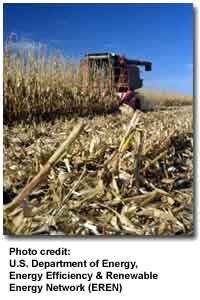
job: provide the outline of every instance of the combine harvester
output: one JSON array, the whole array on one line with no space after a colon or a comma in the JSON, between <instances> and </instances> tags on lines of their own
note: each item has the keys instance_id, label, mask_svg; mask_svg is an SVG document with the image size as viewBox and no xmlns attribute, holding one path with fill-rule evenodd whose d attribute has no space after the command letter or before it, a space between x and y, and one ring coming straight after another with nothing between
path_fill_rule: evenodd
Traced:
<instances>
[{"instance_id":1,"label":"combine harvester","mask_svg":"<svg viewBox=\"0 0 200 300\"><path fill-rule=\"evenodd\" d=\"M128 59L124 56L112 53L91 53L85 55L85 57L81 60L80 65L80 72L83 84L83 88L87 89L96 88L101 84L104 83L107 88L115 90L116 95L119 97L119 105L124 104L131 106L134 109L141 109L141 104L140 99L136 98L136 93L135 91L143 86L143 79L140 78L140 70L138 66L144 66L146 71L152 71L152 63L148 61L136 60Z\"/></svg>"}]
</instances>

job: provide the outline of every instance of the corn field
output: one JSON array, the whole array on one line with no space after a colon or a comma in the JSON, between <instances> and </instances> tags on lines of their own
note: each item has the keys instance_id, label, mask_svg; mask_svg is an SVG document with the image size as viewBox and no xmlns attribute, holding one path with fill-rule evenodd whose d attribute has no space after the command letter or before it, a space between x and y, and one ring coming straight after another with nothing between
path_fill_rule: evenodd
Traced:
<instances>
[{"instance_id":1,"label":"corn field","mask_svg":"<svg viewBox=\"0 0 200 300\"><path fill-rule=\"evenodd\" d=\"M142 236L146 235L157 236L193 235L193 196L192 192L193 178L193 130L192 97L154 92L139 91L138 95L142 98L142 107L148 111L119 110L111 114L105 114L116 109L119 101L96 73L97 86L91 92L83 88L78 64L67 61L59 53L47 55L46 51L42 46L15 51L11 40L6 47L4 57L4 190L4 226L5 234L16 235L90 235L111 236L121 235ZM71 137L78 125L80 129ZM163 110L158 107L166 106Z\"/></svg>"},{"instance_id":2,"label":"corn field","mask_svg":"<svg viewBox=\"0 0 200 300\"><path fill-rule=\"evenodd\" d=\"M13 50L12 39L6 46L4 54L4 123L20 120L51 118L55 115L85 115L112 111L118 107L118 102L113 92L106 84L102 85L97 72L96 77L97 88L90 90L82 90L81 82L81 76L79 70L79 65L66 59L59 53L48 54L43 46L37 45L27 49L21 49L17 51Z\"/></svg>"}]
</instances>

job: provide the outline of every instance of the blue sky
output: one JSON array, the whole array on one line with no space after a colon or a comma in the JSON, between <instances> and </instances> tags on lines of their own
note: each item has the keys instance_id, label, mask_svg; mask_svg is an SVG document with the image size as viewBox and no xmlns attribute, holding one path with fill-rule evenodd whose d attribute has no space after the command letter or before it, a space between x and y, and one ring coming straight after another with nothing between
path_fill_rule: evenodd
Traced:
<instances>
[{"instance_id":1,"label":"blue sky","mask_svg":"<svg viewBox=\"0 0 200 300\"><path fill-rule=\"evenodd\" d=\"M12 31L16 33L18 40L23 39L26 41L23 45L28 46L32 41L46 44L50 47L60 49L65 55L74 57L78 59L86 52L100 52L105 51L123 54L130 58L139 59L151 60L153 64L153 72L141 72L144 79L144 87L149 89L167 91L178 92L186 94L192 94L193 86L193 9L192 4L4 4L4 41Z\"/></svg>"}]
</instances>

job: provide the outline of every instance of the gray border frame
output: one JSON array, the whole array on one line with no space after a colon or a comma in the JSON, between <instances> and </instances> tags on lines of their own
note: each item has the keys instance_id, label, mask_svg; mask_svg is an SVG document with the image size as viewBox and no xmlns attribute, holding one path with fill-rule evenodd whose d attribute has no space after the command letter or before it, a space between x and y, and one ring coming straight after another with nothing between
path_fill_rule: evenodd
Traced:
<instances>
[{"instance_id":1,"label":"gray border frame","mask_svg":"<svg viewBox=\"0 0 200 300\"><path fill-rule=\"evenodd\" d=\"M190 237L181 236L177 238L175 237L164 238L160 237L151 237L131 238L133 237L127 238L122 237L120 238L106 238L108 237L99 238L95 236L90 238L88 237L70 237L64 236L63 238L59 237L58 238L52 237L39 237L37 238L24 236L22 237L18 237L4 236L3 238L7 241L11 242L28 241L35 242L52 241L59 242L63 241L70 242L86 242L84 241L93 242L114 242L118 241L129 242L174 242L179 241L183 242L196 241L198 238L199 229L198 226L198 213L199 205L198 198L199 194L198 173L197 163L198 159L199 147L199 118L198 111L199 89L199 21L199 9L197 4L193 4L193 17L194 15L193 24L194 28L193 29L194 34L193 39L193 107L193 131L195 136L194 141L194 156L193 160L194 172L193 170L194 177L193 182L194 184L193 189L193 193L195 201L194 206L194 227L195 225L194 235ZM2 109L1 120L1 162L0 166L1 174L1 186L2 198L3 196L3 111ZM46 2L44 1L38 2L14 1L12 2L20 5L20 3L34 4L55 3L50 1ZM3 104L3 71L2 65L1 67L1 75L2 73L1 88L0 86L2 92L1 97L1 107ZM173 5L173 3L184 3L179 1L163 1L159 4L166 3ZM1 5L1 21L3 16L3 3L10 3L10 1L4 1ZM1 64L3 64L3 47L1 39ZM95 3L98 4L108 3L105 1L98 2ZM78 3L86 3L86 2L74 1L73 4ZM1 32L3 38L3 23L1 23L2 28ZM114 1L109 1L109 4L113 4L117 2ZM148 3L145 1L140 1L139 4ZM59 3L72 3L72 2L65 2L59 1ZM137 2L132 2L126 1L126 3L139 3ZM155 3L159 3L155 1L153 1L147 4ZM95 4L94 2L87 2L88 4ZM191 1L187 1L187 3L192 3ZM3 221L2 223L2 230L3 228Z\"/></svg>"}]
</instances>

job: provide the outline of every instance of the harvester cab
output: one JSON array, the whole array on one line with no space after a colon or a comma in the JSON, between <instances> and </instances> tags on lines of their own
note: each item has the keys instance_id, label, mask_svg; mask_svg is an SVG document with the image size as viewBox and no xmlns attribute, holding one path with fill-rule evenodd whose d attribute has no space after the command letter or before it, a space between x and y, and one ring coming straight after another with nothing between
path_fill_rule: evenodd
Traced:
<instances>
[{"instance_id":1,"label":"harvester cab","mask_svg":"<svg viewBox=\"0 0 200 300\"><path fill-rule=\"evenodd\" d=\"M128 59L124 56L113 53L92 53L84 55L86 56L81 60L80 67L84 88L90 88L88 89L99 87L100 85L116 91L116 94L119 98L119 105L124 103L136 109L140 109L140 102L136 95L135 91L143 86L143 81L140 77L140 71L139 67L144 66L146 71L151 71L152 67L152 63L148 61L134 60Z\"/></svg>"}]
</instances>

